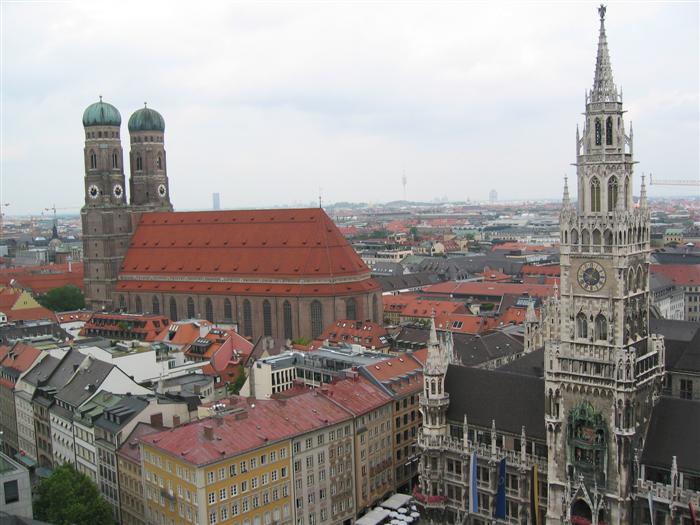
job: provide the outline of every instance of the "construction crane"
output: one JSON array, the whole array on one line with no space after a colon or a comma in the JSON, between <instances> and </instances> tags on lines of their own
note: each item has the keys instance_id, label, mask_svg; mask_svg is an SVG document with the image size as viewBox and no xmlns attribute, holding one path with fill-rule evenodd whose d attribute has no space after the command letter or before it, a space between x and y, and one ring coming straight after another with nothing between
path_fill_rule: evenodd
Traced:
<instances>
[{"instance_id":1,"label":"construction crane","mask_svg":"<svg viewBox=\"0 0 700 525\"><path fill-rule=\"evenodd\" d=\"M693 186L700 187L700 180L669 180L653 181L653 176L650 172L649 177L649 184L657 186L661 185L670 186Z\"/></svg>"},{"instance_id":2,"label":"construction crane","mask_svg":"<svg viewBox=\"0 0 700 525\"><path fill-rule=\"evenodd\" d=\"M43 209L46 211L53 211L53 227L54 233L58 234L57 233L57 210L70 210L79 209L76 207L58 207L54 204L52 207Z\"/></svg>"}]
</instances>

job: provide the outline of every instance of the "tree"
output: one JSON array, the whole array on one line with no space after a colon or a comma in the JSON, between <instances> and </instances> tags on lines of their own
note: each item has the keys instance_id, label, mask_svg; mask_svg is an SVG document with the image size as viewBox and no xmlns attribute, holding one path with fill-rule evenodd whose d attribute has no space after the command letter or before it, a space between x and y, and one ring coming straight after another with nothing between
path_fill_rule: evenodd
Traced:
<instances>
[{"instance_id":1,"label":"tree","mask_svg":"<svg viewBox=\"0 0 700 525\"><path fill-rule=\"evenodd\" d=\"M38 297L37 300L41 305L53 311L65 311L81 309L85 307L85 302L84 297L80 289L72 285L67 285L61 287L55 288Z\"/></svg>"},{"instance_id":2,"label":"tree","mask_svg":"<svg viewBox=\"0 0 700 525\"><path fill-rule=\"evenodd\" d=\"M112 510L110 504L103 498L95 484L85 475L76 471L72 465L64 464L54 470L51 476L40 483L38 490L38 498L34 506L35 515L37 519L59 525L113 525Z\"/></svg>"},{"instance_id":3,"label":"tree","mask_svg":"<svg viewBox=\"0 0 700 525\"><path fill-rule=\"evenodd\" d=\"M246 376L245 371L242 365L238 365L237 376L233 383L229 384L228 389L229 393L233 394L238 395L246 380Z\"/></svg>"}]
</instances>

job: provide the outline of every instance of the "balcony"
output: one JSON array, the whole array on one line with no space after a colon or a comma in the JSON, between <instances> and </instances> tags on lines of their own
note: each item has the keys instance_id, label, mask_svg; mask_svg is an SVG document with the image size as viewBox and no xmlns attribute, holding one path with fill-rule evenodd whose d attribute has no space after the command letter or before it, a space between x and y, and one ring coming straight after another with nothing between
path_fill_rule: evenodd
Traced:
<instances>
[{"instance_id":1,"label":"balcony","mask_svg":"<svg viewBox=\"0 0 700 525\"><path fill-rule=\"evenodd\" d=\"M685 508L690 501L696 508L700 506L700 491L696 491L672 486L668 484L649 481L647 480L637 479L637 494L640 499L646 500L650 493L653 500L665 503L671 505L677 505Z\"/></svg>"}]
</instances>

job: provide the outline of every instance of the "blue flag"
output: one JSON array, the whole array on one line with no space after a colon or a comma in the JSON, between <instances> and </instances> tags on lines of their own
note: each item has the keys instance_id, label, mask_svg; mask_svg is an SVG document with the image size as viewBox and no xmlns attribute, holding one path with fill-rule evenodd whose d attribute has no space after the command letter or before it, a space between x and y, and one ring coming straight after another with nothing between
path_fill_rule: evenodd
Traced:
<instances>
[{"instance_id":1,"label":"blue flag","mask_svg":"<svg viewBox=\"0 0 700 525\"><path fill-rule=\"evenodd\" d=\"M476 451L474 451L471 456L470 469L470 511L473 513L479 513L478 495L478 491L477 486L478 482L477 475L477 460Z\"/></svg>"},{"instance_id":2,"label":"blue flag","mask_svg":"<svg viewBox=\"0 0 700 525\"><path fill-rule=\"evenodd\" d=\"M496 500L495 518L506 519L506 460L505 458L500 461L498 469L498 480Z\"/></svg>"}]
</instances>

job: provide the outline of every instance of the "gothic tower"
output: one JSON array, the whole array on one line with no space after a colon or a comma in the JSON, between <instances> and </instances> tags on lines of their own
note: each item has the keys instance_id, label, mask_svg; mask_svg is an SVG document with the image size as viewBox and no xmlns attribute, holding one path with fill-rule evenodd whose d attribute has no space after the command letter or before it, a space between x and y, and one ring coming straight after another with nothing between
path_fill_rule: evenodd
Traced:
<instances>
[{"instance_id":1,"label":"gothic tower","mask_svg":"<svg viewBox=\"0 0 700 525\"><path fill-rule=\"evenodd\" d=\"M125 181L123 166L123 153L120 137L121 116L115 107L102 101L101 96L99 101L89 106L83 114L83 124L85 132L84 162L85 166L85 203L81 211L82 224L85 295L87 307L96 310L112 309L112 293L121 263L127 248L131 232L131 220L124 189Z\"/></svg>"},{"instance_id":2,"label":"gothic tower","mask_svg":"<svg viewBox=\"0 0 700 525\"><path fill-rule=\"evenodd\" d=\"M605 7L601 5L599 39L593 87L586 95L583 134L576 133L576 161L578 196L576 207L571 204L566 183L561 214L561 297L552 299L542 320L545 337L545 415L548 445L548 499L547 524L587 520L594 525L602 523L633 523L631 494L635 480L635 456L643 441L663 372L663 338L649 334L649 216L643 180L639 204L635 206L632 195L633 179L632 132L626 133L622 97L613 80L605 29ZM558 320L545 318L558 312Z\"/></svg>"},{"instance_id":3,"label":"gothic tower","mask_svg":"<svg viewBox=\"0 0 700 525\"><path fill-rule=\"evenodd\" d=\"M128 125L131 146L130 159L130 198L131 208L134 213L134 219L136 223L141 212L154 211L173 211L169 196L169 191L166 156L164 146L164 131L165 125L163 117L156 111L145 106L133 113L129 120Z\"/></svg>"}]
</instances>

